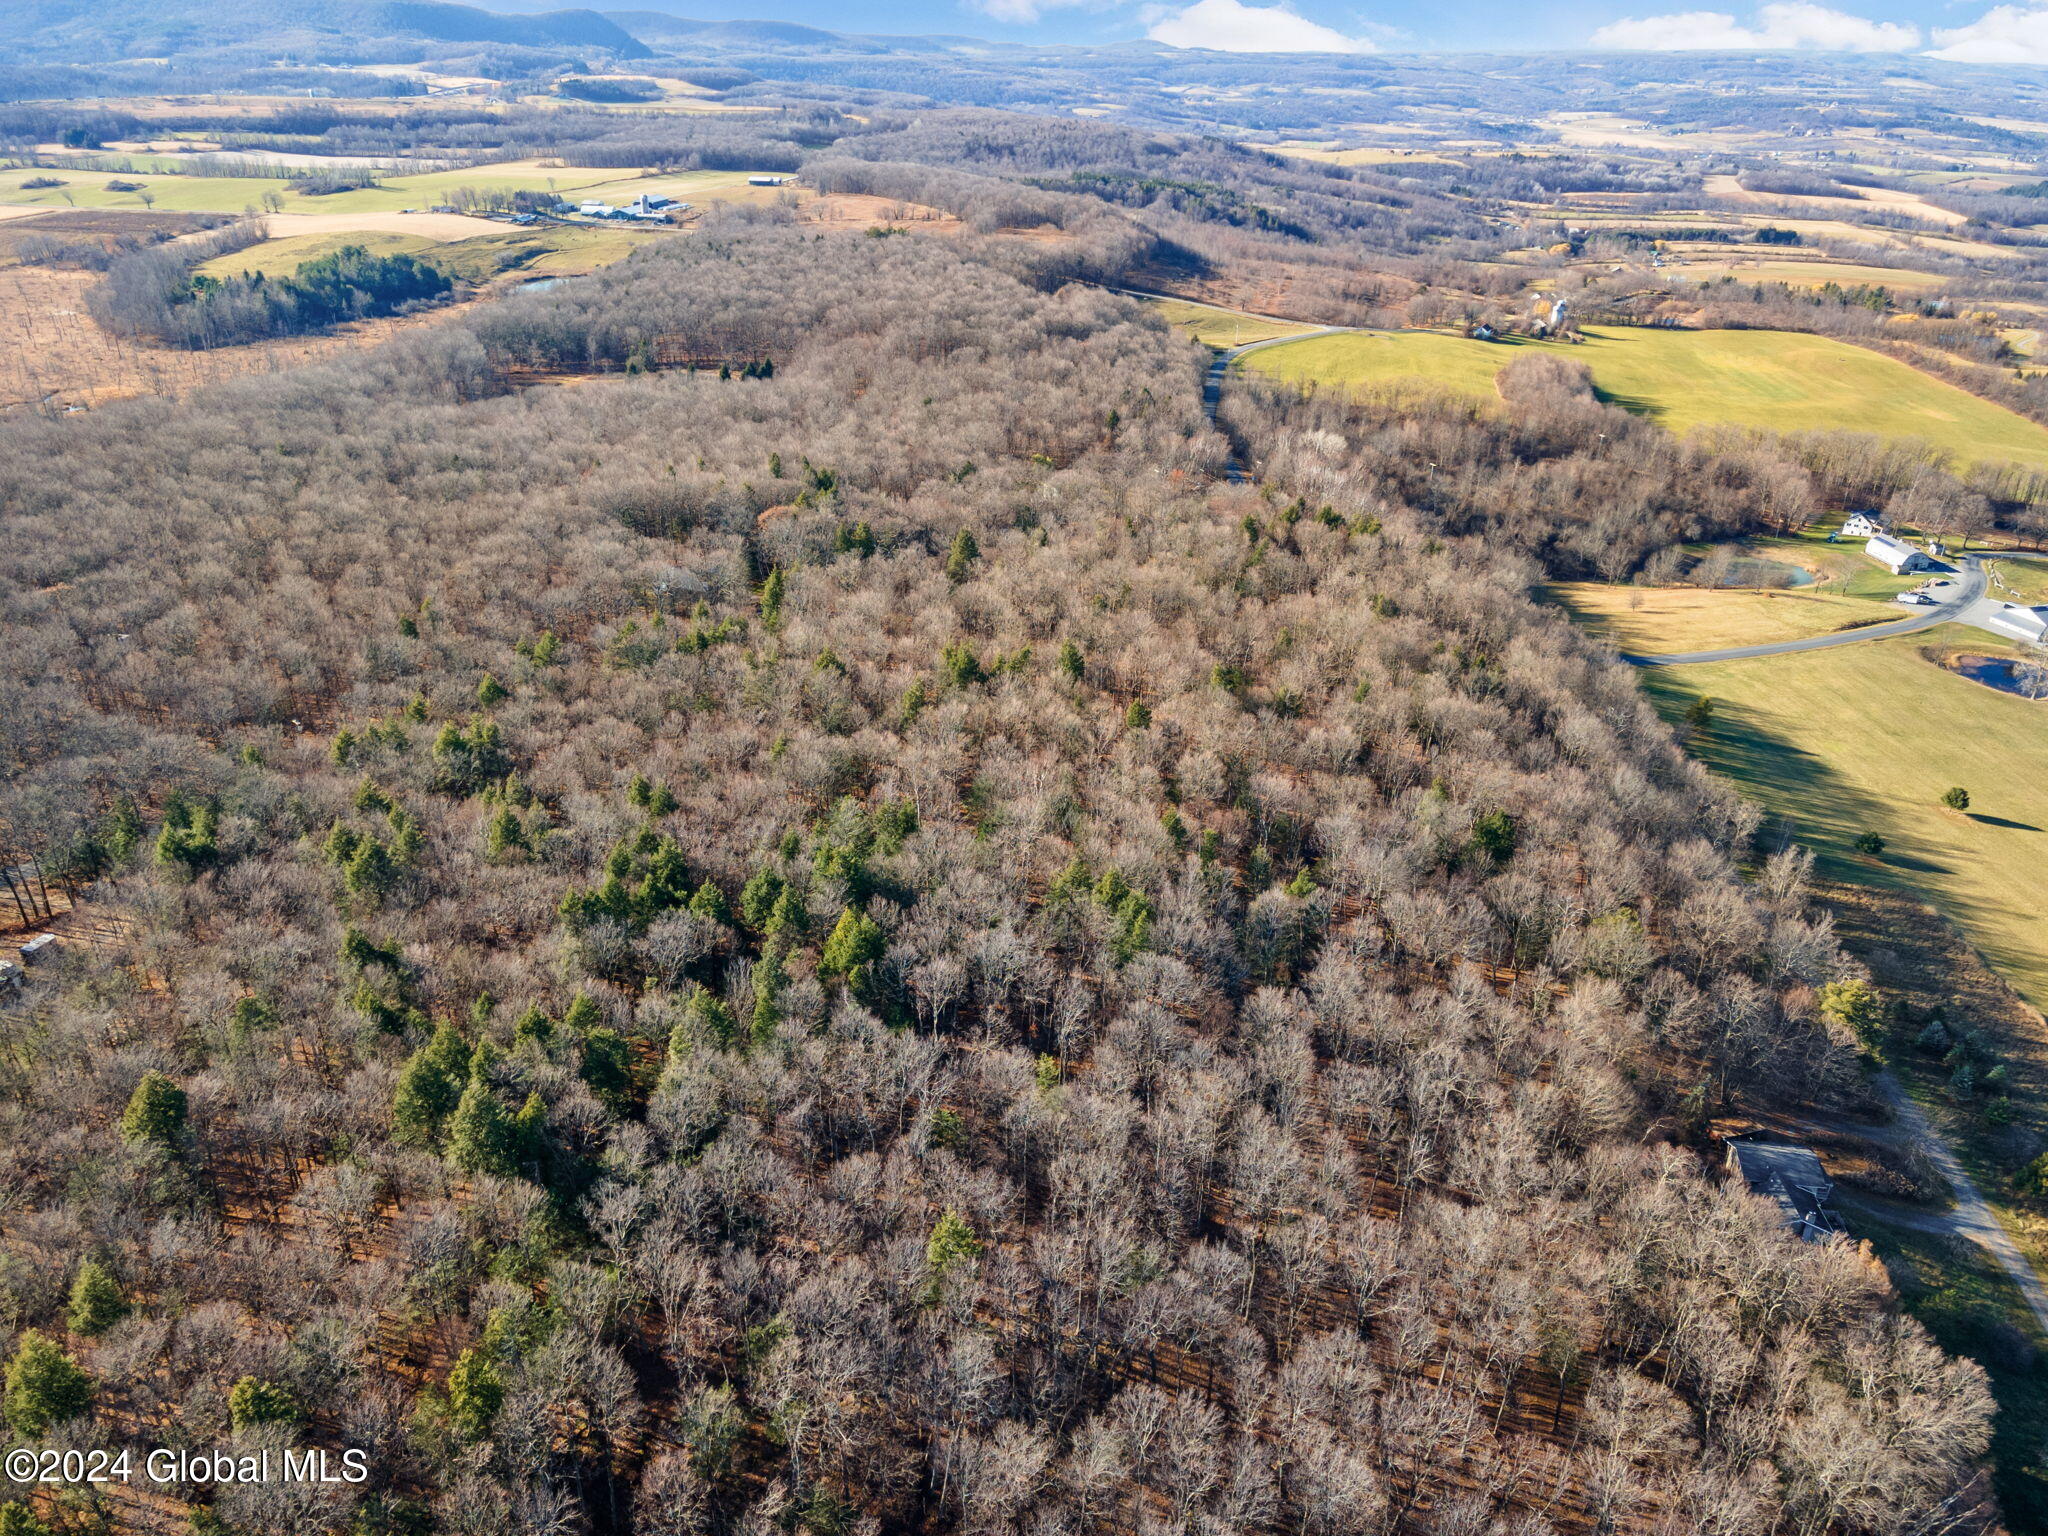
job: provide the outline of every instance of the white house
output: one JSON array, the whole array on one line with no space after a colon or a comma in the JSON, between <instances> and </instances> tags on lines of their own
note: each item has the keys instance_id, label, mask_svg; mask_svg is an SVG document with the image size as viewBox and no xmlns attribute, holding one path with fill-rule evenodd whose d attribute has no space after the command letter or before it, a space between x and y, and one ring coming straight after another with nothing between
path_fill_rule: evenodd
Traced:
<instances>
[{"instance_id":1,"label":"white house","mask_svg":"<svg viewBox=\"0 0 2048 1536\"><path fill-rule=\"evenodd\" d=\"M1868 538L1865 548L1868 555L1891 570L1896 575L1934 568L1934 563L1926 554L1902 540L1884 532Z\"/></svg>"},{"instance_id":2,"label":"white house","mask_svg":"<svg viewBox=\"0 0 2048 1536\"><path fill-rule=\"evenodd\" d=\"M2048 644L2048 609L2005 603L1985 621L1991 626L2033 644Z\"/></svg>"},{"instance_id":3,"label":"white house","mask_svg":"<svg viewBox=\"0 0 2048 1536\"><path fill-rule=\"evenodd\" d=\"M1882 520L1877 514L1870 512L1856 512L1849 515L1841 531L1843 538L1868 538L1886 533L1886 529Z\"/></svg>"},{"instance_id":4,"label":"white house","mask_svg":"<svg viewBox=\"0 0 2048 1536\"><path fill-rule=\"evenodd\" d=\"M778 187L783 186L788 178L774 175L753 175L748 178L748 184L752 186L767 187Z\"/></svg>"}]
</instances>

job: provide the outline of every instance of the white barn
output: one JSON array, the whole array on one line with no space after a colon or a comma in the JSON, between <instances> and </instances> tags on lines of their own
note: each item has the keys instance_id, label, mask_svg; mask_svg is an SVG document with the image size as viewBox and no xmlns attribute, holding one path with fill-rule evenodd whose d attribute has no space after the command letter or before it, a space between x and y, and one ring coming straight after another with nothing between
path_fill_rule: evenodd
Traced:
<instances>
[{"instance_id":1,"label":"white barn","mask_svg":"<svg viewBox=\"0 0 2048 1536\"><path fill-rule=\"evenodd\" d=\"M1926 554L1904 541L1886 533L1879 533L1869 538L1865 546L1866 554L1896 574L1902 574L1933 569L1934 563Z\"/></svg>"},{"instance_id":2,"label":"white barn","mask_svg":"<svg viewBox=\"0 0 2048 1536\"><path fill-rule=\"evenodd\" d=\"M1990 615L1986 622L1991 626L2022 640L2038 645L2048 643L2048 608L2039 608L2007 603Z\"/></svg>"},{"instance_id":3,"label":"white barn","mask_svg":"<svg viewBox=\"0 0 2048 1536\"><path fill-rule=\"evenodd\" d=\"M1844 538L1868 538L1884 534L1886 529L1882 519L1874 512L1855 512L1848 516L1841 531Z\"/></svg>"}]
</instances>

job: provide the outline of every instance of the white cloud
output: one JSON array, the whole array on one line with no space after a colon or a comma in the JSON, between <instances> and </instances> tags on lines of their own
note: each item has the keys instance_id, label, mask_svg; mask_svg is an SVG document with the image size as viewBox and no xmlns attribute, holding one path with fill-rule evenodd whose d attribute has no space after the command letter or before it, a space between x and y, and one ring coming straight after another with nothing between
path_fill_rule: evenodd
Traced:
<instances>
[{"instance_id":1,"label":"white cloud","mask_svg":"<svg viewBox=\"0 0 2048 1536\"><path fill-rule=\"evenodd\" d=\"M1198 0L1193 4L1155 19L1146 34L1150 39L1175 47L1246 53L1290 53L1299 52L1366 53L1376 50L1368 39L1350 36L1302 16L1283 4L1267 6L1248 5L1239 0Z\"/></svg>"},{"instance_id":2,"label":"white cloud","mask_svg":"<svg viewBox=\"0 0 2048 1536\"><path fill-rule=\"evenodd\" d=\"M1760 7L1751 25L1741 25L1731 13L1694 11L1619 20L1597 30L1590 41L1594 47L1636 51L1799 49L1847 52L1898 52L1916 47L1921 40L1918 28L1910 24L1874 21L1805 0L1785 0Z\"/></svg>"},{"instance_id":3,"label":"white cloud","mask_svg":"<svg viewBox=\"0 0 2048 1536\"><path fill-rule=\"evenodd\" d=\"M1934 30L1933 39L1939 46L1929 51L1932 57L1959 62L2003 64L2048 64L2048 9L2006 4L1996 6L1974 22L1959 28Z\"/></svg>"}]
</instances>

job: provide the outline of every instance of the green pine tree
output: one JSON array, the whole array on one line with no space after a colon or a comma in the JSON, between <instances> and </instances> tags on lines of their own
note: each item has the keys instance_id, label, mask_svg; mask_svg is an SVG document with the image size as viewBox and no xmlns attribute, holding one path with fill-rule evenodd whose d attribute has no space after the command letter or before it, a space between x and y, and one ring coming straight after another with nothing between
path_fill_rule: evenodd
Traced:
<instances>
[{"instance_id":1,"label":"green pine tree","mask_svg":"<svg viewBox=\"0 0 2048 1536\"><path fill-rule=\"evenodd\" d=\"M850 906L844 908L822 949L817 969L819 976L826 978L844 978L860 966L870 964L882 955L886 940L879 925L864 913Z\"/></svg>"},{"instance_id":2,"label":"green pine tree","mask_svg":"<svg viewBox=\"0 0 2048 1536\"><path fill-rule=\"evenodd\" d=\"M8 1423L23 1437L39 1438L53 1426L81 1416L90 1408L94 1393L93 1382L86 1372L52 1340L33 1330L23 1333L15 1354L6 1368L0 1406Z\"/></svg>"},{"instance_id":3,"label":"green pine tree","mask_svg":"<svg viewBox=\"0 0 2048 1536\"><path fill-rule=\"evenodd\" d=\"M236 1433L255 1426L274 1423L295 1424L303 1421L305 1414L290 1392L280 1385L246 1374L234 1383L229 1396L230 1423Z\"/></svg>"},{"instance_id":4,"label":"green pine tree","mask_svg":"<svg viewBox=\"0 0 2048 1536\"><path fill-rule=\"evenodd\" d=\"M80 1263L69 1293L65 1325L74 1333L89 1337L103 1333L126 1313L127 1308L118 1285L110 1273L99 1263L86 1258Z\"/></svg>"},{"instance_id":5,"label":"green pine tree","mask_svg":"<svg viewBox=\"0 0 2048 1536\"><path fill-rule=\"evenodd\" d=\"M29 1506L17 1501L0 1502L0 1536L53 1536L50 1527L33 1513Z\"/></svg>"},{"instance_id":6,"label":"green pine tree","mask_svg":"<svg viewBox=\"0 0 2048 1536\"><path fill-rule=\"evenodd\" d=\"M488 709L493 708L509 696L509 690L495 678L494 674L487 672L477 685L476 694L477 703L481 708Z\"/></svg>"},{"instance_id":7,"label":"green pine tree","mask_svg":"<svg viewBox=\"0 0 2048 1536\"><path fill-rule=\"evenodd\" d=\"M487 1355L475 1349L462 1351L452 1366L448 1380L447 1399L451 1422L464 1439L479 1440L488 1434L504 1400L505 1386L497 1367Z\"/></svg>"},{"instance_id":8,"label":"green pine tree","mask_svg":"<svg viewBox=\"0 0 2048 1536\"><path fill-rule=\"evenodd\" d=\"M1071 640L1062 641L1057 660L1058 671L1070 681L1075 682L1081 681L1084 675L1085 665L1084 657L1080 647Z\"/></svg>"},{"instance_id":9,"label":"green pine tree","mask_svg":"<svg viewBox=\"0 0 2048 1536\"><path fill-rule=\"evenodd\" d=\"M187 1126L187 1094L159 1071L151 1070L146 1072L133 1091L120 1121L120 1132L124 1140L134 1145L151 1144L172 1150L183 1141Z\"/></svg>"},{"instance_id":10,"label":"green pine tree","mask_svg":"<svg viewBox=\"0 0 2048 1536\"><path fill-rule=\"evenodd\" d=\"M507 1178L515 1173L511 1118L486 1082L473 1078L464 1090L448 1123L447 1156L452 1164L465 1172Z\"/></svg>"},{"instance_id":11,"label":"green pine tree","mask_svg":"<svg viewBox=\"0 0 2048 1536\"><path fill-rule=\"evenodd\" d=\"M927 1269L934 1280L941 1280L958 1267L975 1259L982 1250L982 1244L971 1226L957 1210L947 1208L929 1236L926 1252Z\"/></svg>"},{"instance_id":12,"label":"green pine tree","mask_svg":"<svg viewBox=\"0 0 2048 1536\"><path fill-rule=\"evenodd\" d=\"M439 1140L444 1124L460 1099L460 1082L435 1055L430 1045L412 1055L400 1072L394 1096L393 1129L395 1139L413 1146L430 1146Z\"/></svg>"},{"instance_id":13,"label":"green pine tree","mask_svg":"<svg viewBox=\"0 0 2048 1536\"><path fill-rule=\"evenodd\" d=\"M961 528L952 544L945 565L945 572L949 580L957 584L967 578L980 554L978 544L970 530Z\"/></svg>"}]
</instances>

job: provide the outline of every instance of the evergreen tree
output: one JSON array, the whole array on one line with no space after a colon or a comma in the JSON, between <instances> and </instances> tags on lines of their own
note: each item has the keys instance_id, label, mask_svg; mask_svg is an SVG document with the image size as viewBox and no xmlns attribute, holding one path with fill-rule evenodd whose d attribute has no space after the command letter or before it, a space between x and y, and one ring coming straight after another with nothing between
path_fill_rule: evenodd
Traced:
<instances>
[{"instance_id":1,"label":"evergreen tree","mask_svg":"<svg viewBox=\"0 0 2048 1536\"><path fill-rule=\"evenodd\" d=\"M929 1236L926 1251L927 1270L934 1283L941 1282L953 1271L976 1258L982 1250L982 1245L972 1227L957 1210L947 1208Z\"/></svg>"},{"instance_id":2,"label":"evergreen tree","mask_svg":"<svg viewBox=\"0 0 2048 1536\"><path fill-rule=\"evenodd\" d=\"M537 1179L546 1162L550 1145L548 1118L544 1102L536 1092L530 1091L512 1121L512 1142L514 1158L521 1171Z\"/></svg>"},{"instance_id":3,"label":"evergreen tree","mask_svg":"<svg viewBox=\"0 0 2048 1536\"><path fill-rule=\"evenodd\" d=\"M526 851L528 847L525 829L516 812L508 806L501 806L488 823L485 844L486 858L494 863L503 862L514 854Z\"/></svg>"},{"instance_id":4,"label":"evergreen tree","mask_svg":"<svg viewBox=\"0 0 2048 1536\"><path fill-rule=\"evenodd\" d=\"M765 626L772 631L779 627L782 617L786 585L786 577L779 566L770 571L760 590L759 599L759 611Z\"/></svg>"},{"instance_id":5,"label":"evergreen tree","mask_svg":"<svg viewBox=\"0 0 2048 1536\"><path fill-rule=\"evenodd\" d=\"M689 903L689 908L693 913L724 925L730 925L732 920L731 909L721 890L707 879L698 888Z\"/></svg>"},{"instance_id":6,"label":"evergreen tree","mask_svg":"<svg viewBox=\"0 0 2048 1536\"><path fill-rule=\"evenodd\" d=\"M412 1055L401 1070L394 1095L393 1122L395 1139L416 1146L430 1146L439 1139L442 1127L460 1099L460 1080L451 1074L429 1045Z\"/></svg>"},{"instance_id":7,"label":"evergreen tree","mask_svg":"<svg viewBox=\"0 0 2048 1536\"><path fill-rule=\"evenodd\" d=\"M50 1527L33 1513L29 1506L17 1501L0 1502L0 1536L53 1536Z\"/></svg>"},{"instance_id":8,"label":"evergreen tree","mask_svg":"<svg viewBox=\"0 0 2048 1536\"><path fill-rule=\"evenodd\" d=\"M590 1031L584 1043L581 1077L600 1101L615 1111L623 1111L630 1101L631 1093L630 1052L627 1042L617 1031L607 1028L598 1028Z\"/></svg>"},{"instance_id":9,"label":"evergreen tree","mask_svg":"<svg viewBox=\"0 0 2048 1536\"><path fill-rule=\"evenodd\" d=\"M566 1010L561 1021L565 1029L581 1036L604 1023L603 1011L594 999L585 993L579 992Z\"/></svg>"},{"instance_id":10,"label":"evergreen tree","mask_svg":"<svg viewBox=\"0 0 2048 1536\"><path fill-rule=\"evenodd\" d=\"M1079 646L1070 640L1062 641L1057 660L1057 666L1060 673L1072 682L1080 682L1084 676L1085 666L1084 656Z\"/></svg>"},{"instance_id":11,"label":"evergreen tree","mask_svg":"<svg viewBox=\"0 0 2048 1536\"><path fill-rule=\"evenodd\" d=\"M487 672L477 685L476 698L479 707L486 709L493 708L509 696L509 690L496 679L494 674Z\"/></svg>"},{"instance_id":12,"label":"evergreen tree","mask_svg":"<svg viewBox=\"0 0 2048 1536\"><path fill-rule=\"evenodd\" d=\"M1819 990L1818 1003L1823 1016L1852 1032L1865 1048L1873 1048L1882 1040L1884 1025L1884 1006L1881 997L1869 983L1859 978L1849 978L1828 983Z\"/></svg>"},{"instance_id":13,"label":"evergreen tree","mask_svg":"<svg viewBox=\"0 0 2048 1536\"><path fill-rule=\"evenodd\" d=\"M123 792L116 800L107 817L103 838L108 852L115 864L126 864L144 839L144 825L133 797Z\"/></svg>"},{"instance_id":14,"label":"evergreen tree","mask_svg":"<svg viewBox=\"0 0 2048 1536\"><path fill-rule=\"evenodd\" d=\"M103 1333L124 1315L127 1309L118 1284L104 1267L92 1259L85 1259L80 1263L69 1293L66 1320L67 1327L74 1333L89 1337Z\"/></svg>"},{"instance_id":15,"label":"evergreen tree","mask_svg":"<svg viewBox=\"0 0 2048 1536\"><path fill-rule=\"evenodd\" d=\"M822 949L817 969L820 977L847 977L860 966L870 964L880 957L885 947L885 938L879 925L864 913L851 906L844 908Z\"/></svg>"},{"instance_id":16,"label":"evergreen tree","mask_svg":"<svg viewBox=\"0 0 2048 1536\"><path fill-rule=\"evenodd\" d=\"M56 1343L32 1329L22 1335L15 1354L6 1368L0 1406L8 1423L23 1437L38 1438L55 1425L78 1417L90 1409L94 1393L92 1379Z\"/></svg>"},{"instance_id":17,"label":"evergreen tree","mask_svg":"<svg viewBox=\"0 0 2048 1536\"><path fill-rule=\"evenodd\" d=\"M447 1155L452 1164L465 1172L507 1178L516 1173L511 1118L485 1081L472 1077L448 1122Z\"/></svg>"},{"instance_id":18,"label":"evergreen tree","mask_svg":"<svg viewBox=\"0 0 2048 1536\"><path fill-rule=\"evenodd\" d=\"M448 1380L447 1399L451 1422L460 1435L471 1441L482 1439L488 1433L504 1401L505 1386L497 1367L488 1355L476 1349L462 1351L453 1364Z\"/></svg>"},{"instance_id":19,"label":"evergreen tree","mask_svg":"<svg viewBox=\"0 0 2048 1536\"><path fill-rule=\"evenodd\" d=\"M183 1141L187 1126L187 1094L158 1071L151 1070L146 1072L133 1091L120 1121L120 1134L130 1144L151 1144L173 1150Z\"/></svg>"},{"instance_id":20,"label":"evergreen tree","mask_svg":"<svg viewBox=\"0 0 2048 1536\"><path fill-rule=\"evenodd\" d=\"M742 889L739 906L741 918L747 928L759 932L765 928L785 885L782 876L772 868L763 867L750 876Z\"/></svg>"},{"instance_id":21,"label":"evergreen tree","mask_svg":"<svg viewBox=\"0 0 2048 1536\"><path fill-rule=\"evenodd\" d=\"M1133 700L1126 711L1125 720L1126 729L1141 730L1148 728L1152 722L1152 713L1147 705L1140 700Z\"/></svg>"},{"instance_id":22,"label":"evergreen tree","mask_svg":"<svg viewBox=\"0 0 2048 1536\"><path fill-rule=\"evenodd\" d=\"M379 905L396 886L400 873L385 845L375 838L364 838L343 868L343 885L349 895Z\"/></svg>"},{"instance_id":23,"label":"evergreen tree","mask_svg":"<svg viewBox=\"0 0 2048 1536\"><path fill-rule=\"evenodd\" d=\"M304 1413L289 1391L281 1386L246 1374L234 1383L229 1396L230 1423L236 1433L255 1426L275 1423L297 1424L303 1421Z\"/></svg>"},{"instance_id":24,"label":"evergreen tree","mask_svg":"<svg viewBox=\"0 0 2048 1536\"><path fill-rule=\"evenodd\" d=\"M961 528L952 544L945 565L945 572L949 580L957 584L967 578L980 554L978 544L970 530Z\"/></svg>"}]
</instances>

